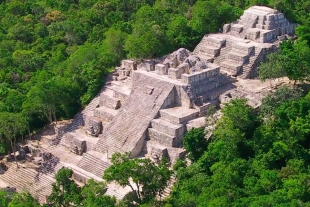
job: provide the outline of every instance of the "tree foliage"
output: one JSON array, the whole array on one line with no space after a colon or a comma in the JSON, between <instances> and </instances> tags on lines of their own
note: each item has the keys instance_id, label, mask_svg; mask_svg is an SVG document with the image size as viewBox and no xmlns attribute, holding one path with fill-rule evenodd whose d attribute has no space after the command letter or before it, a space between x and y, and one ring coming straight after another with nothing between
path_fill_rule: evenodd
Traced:
<instances>
[{"instance_id":1,"label":"tree foliage","mask_svg":"<svg viewBox=\"0 0 310 207\"><path fill-rule=\"evenodd\" d=\"M208 146L201 157L190 166L186 168L180 167L177 174L178 181L168 202L173 206L306 206L310 204L310 189L305 183L309 182L309 164L310 158L308 153L310 146L309 142L310 136L310 94L304 97L297 91L286 88L281 88L276 93L267 97L263 104L260 114L264 114L273 111L273 117L265 116L265 122L261 121L259 116L248 106L244 100L235 100L225 106L223 110L223 115L217 124L212 136L208 141Z\"/></svg>"},{"instance_id":2,"label":"tree foliage","mask_svg":"<svg viewBox=\"0 0 310 207\"><path fill-rule=\"evenodd\" d=\"M107 169L105 171L103 178L109 182L116 181L120 185L124 187L126 186L130 186L135 197L136 202L141 203L147 202L155 198L156 195L162 195L163 191L167 185L169 180L172 173L169 169L165 160L164 160L158 165L148 159L137 159L139 158L129 159L129 153L124 154L116 153L112 155L112 165Z\"/></svg>"},{"instance_id":3,"label":"tree foliage","mask_svg":"<svg viewBox=\"0 0 310 207\"><path fill-rule=\"evenodd\" d=\"M291 80L298 81L310 81L310 48L306 41L299 40L295 42L291 41L286 41L281 44L279 53L272 54L268 55L266 63L262 63L260 67L259 74L260 79L264 81L267 79L274 79L286 76Z\"/></svg>"},{"instance_id":4,"label":"tree foliage","mask_svg":"<svg viewBox=\"0 0 310 207\"><path fill-rule=\"evenodd\" d=\"M183 139L183 145L186 150L188 158L194 161L198 160L202 155L205 150L206 150L207 146L207 141L205 137L205 135L204 128L194 128L192 129L186 133Z\"/></svg>"}]
</instances>

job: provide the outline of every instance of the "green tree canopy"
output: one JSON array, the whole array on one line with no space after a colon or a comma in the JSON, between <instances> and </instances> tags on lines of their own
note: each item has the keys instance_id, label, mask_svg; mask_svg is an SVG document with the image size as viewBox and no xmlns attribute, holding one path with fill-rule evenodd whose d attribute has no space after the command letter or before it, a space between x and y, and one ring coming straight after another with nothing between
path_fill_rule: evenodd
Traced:
<instances>
[{"instance_id":1,"label":"green tree canopy","mask_svg":"<svg viewBox=\"0 0 310 207\"><path fill-rule=\"evenodd\" d=\"M129 153L124 154L116 153L112 155L112 165L107 169L105 171L103 178L109 182L112 181L116 181L120 185L124 187L126 186L130 186L135 196L135 201L139 203L147 202L155 198L156 195L162 195L163 191L167 185L171 175L172 175L172 171L170 171L164 159L159 165L157 165L149 159L137 159L139 158L129 159Z\"/></svg>"}]
</instances>

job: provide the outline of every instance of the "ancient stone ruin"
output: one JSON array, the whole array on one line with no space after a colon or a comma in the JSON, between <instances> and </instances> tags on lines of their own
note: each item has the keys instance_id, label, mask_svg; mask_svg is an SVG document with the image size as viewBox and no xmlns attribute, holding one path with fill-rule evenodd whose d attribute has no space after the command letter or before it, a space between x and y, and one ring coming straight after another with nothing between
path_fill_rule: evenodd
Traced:
<instances>
[{"instance_id":1,"label":"ancient stone ruin","mask_svg":"<svg viewBox=\"0 0 310 207\"><path fill-rule=\"evenodd\" d=\"M52 159L52 169L58 169L63 166L73 168L75 178L84 183L89 178L100 180L104 172L111 164L110 159L114 152L130 152L131 157L143 156L151 158L158 163L164 156L172 163L185 157L185 152L182 146L182 140L185 134L189 129L203 125L206 112L210 106L219 104L219 96L236 87L235 82L241 79L254 78L257 74L259 63L264 60L267 54L277 50L280 41L293 37L296 24L291 24L284 18L283 14L270 8L254 6L245 11L239 20L233 23L224 25L222 33L205 35L192 53L183 48L161 58L141 61L123 60L120 67L117 67L114 73L110 75L105 85L98 95L73 121L62 133L42 142L51 145L45 149L59 158L59 160ZM0 178L6 182L11 183L8 173L4 173ZM108 194L113 195L117 194L115 190L108 190ZM116 195L120 198L124 195ZM37 153L42 155L42 151Z\"/></svg>"},{"instance_id":2,"label":"ancient stone ruin","mask_svg":"<svg viewBox=\"0 0 310 207\"><path fill-rule=\"evenodd\" d=\"M199 44L195 49L193 53L210 62L213 62L221 66L221 72L226 72L227 74L237 76L241 78L253 78L257 76L257 69L260 62L264 60L266 54L277 50L279 42L290 38L294 37L294 30L297 25L289 23L282 13L276 10L267 7L253 6L244 12L240 19L233 23L223 25L223 33L219 34L215 34L205 35Z\"/></svg>"}]
</instances>

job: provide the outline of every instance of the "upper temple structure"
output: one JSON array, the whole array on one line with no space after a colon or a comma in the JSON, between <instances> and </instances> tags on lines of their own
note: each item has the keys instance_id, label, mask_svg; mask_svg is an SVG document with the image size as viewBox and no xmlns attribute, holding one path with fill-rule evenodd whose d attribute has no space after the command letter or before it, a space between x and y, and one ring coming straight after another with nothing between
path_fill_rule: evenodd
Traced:
<instances>
[{"instance_id":1,"label":"upper temple structure","mask_svg":"<svg viewBox=\"0 0 310 207\"><path fill-rule=\"evenodd\" d=\"M224 25L221 33L205 35L193 52L183 48L158 59L138 61L130 60L123 60L121 64L109 78L100 92L82 112L78 114L70 125L52 135L45 135L41 137L42 147L29 143L25 155L30 165L35 166L40 159L54 169L41 174L37 185L30 185L36 178L32 168L21 168L18 174L15 170L15 165L10 165L6 173L0 175L0 179L21 191L25 188L38 197L40 201L44 202L45 196L51 192L51 185L54 173L62 167L70 167L74 172L74 179L84 184L90 177L100 181L104 172L111 164L110 158L114 152L129 152L132 157L148 157L157 162L165 157L172 163L185 157L185 151L182 147L182 140L186 132L193 127L201 127L204 123L204 117L210 106L219 104L219 97L237 86L233 84L241 79L256 78L260 62L265 59L267 54L277 50L281 41L294 37L294 31L296 24L289 23L282 13L270 8L258 6L254 6L245 11L243 15L236 22ZM120 198L124 196L118 189L112 186L108 190L107 194ZM52 153L48 157L45 153L42 159L42 152ZM12 182L11 176L21 180Z\"/></svg>"}]
</instances>

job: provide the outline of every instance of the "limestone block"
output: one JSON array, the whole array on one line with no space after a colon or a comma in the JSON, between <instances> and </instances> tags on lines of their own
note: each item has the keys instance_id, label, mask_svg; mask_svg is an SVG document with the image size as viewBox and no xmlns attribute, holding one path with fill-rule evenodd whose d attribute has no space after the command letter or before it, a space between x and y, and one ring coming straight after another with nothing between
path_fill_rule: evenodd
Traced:
<instances>
[{"instance_id":1,"label":"limestone block","mask_svg":"<svg viewBox=\"0 0 310 207\"><path fill-rule=\"evenodd\" d=\"M113 96L115 98L121 100L121 102L125 101L128 97L128 94L125 93L121 91L116 91L115 89Z\"/></svg>"},{"instance_id":2,"label":"limestone block","mask_svg":"<svg viewBox=\"0 0 310 207\"><path fill-rule=\"evenodd\" d=\"M205 40L207 44L207 45L212 46L218 48L222 47L222 46L226 41L226 40L220 37L214 36L209 36L205 38Z\"/></svg>"},{"instance_id":3,"label":"limestone block","mask_svg":"<svg viewBox=\"0 0 310 207\"><path fill-rule=\"evenodd\" d=\"M34 159L32 154L26 154L26 159L28 162L32 162Z\"/></svg>"},{"instance_id":4,"label":"limestone block","mask_svg":"<svg viewBox=\"0 0 310 207\"><path fill-rule=\"evenodd\" d=\"M209 103L211 102L207 103L206 103L199 107L199 115L200 117L204 117L207 113L209 108L212 106L214 106L214 103Z\"/></svg>"},{"instance_id":5,"label":"limestone block","mask_svg":"<svg viewBox=\"0 0 310 207\"><path fill-rule=\"evenodd\" d=\"M169 158L168 154L167 147L165 147L156 143L152 142L148 141L150 142L147 142L147 154L149 154L152 160L156 161L154 162L158 162L160 161L164 158Z\"/></svg>"},{"instance_id":6,"label":"limestone block","mask_svg":"<svg viewBox=\"0 0 310 207\"><path fill-rule=\"evenodd\" d=\"M168 71L168 77L174 79L180 79L182 74L185 72L184 68L175 68L177 69L173 68L169 68ZM189 72L189 69L187 69L187 72Z\"/></svg>"},{"instance_id":7,"label":"limestone block","mask_svg":"<svg viewBox=\"0 0 310 207\"><path fill-rule=\"evenodd\" d=\"M206 122L205 119L205 117L200 117L196 119L194 119L188 122L188 124L186 124L186 130L188 131L194 128L199 128L204 126Z\"/></svg>"},{"instance_id":8,"label":"limestone block","mask_svg":"<svg viewBox=\"0 0 310 207\"><path fill-rule=\"evenodd\" d=\"M207 53L208 54L209 54L214 57L219 51L219 48L215 48L210 46L206 46L208 47L205 47L203 52Z\"/></svg>"},{"instance_id":9,"label":"limestone block","mask_svg":"<svg viewBox=\"0 0 310 207\"><path fill-rule=\"evenodd\" d=\"M137 69L137 65L135 61L129 60L122 60L122 68L126 69L124 70L130 70L128 71L135 70Z\"/></svg>"},{"instance_id":10,"label":"limestone block","mask_svg":"<svg viewBox=\"0 0 310 207\"><path fill-rule=\"evenodd\" d=\"M243 31L243 29L244 25L238 24L232 24L231 29L233 31L239 33Z\"/></svg>"},{"instance_id":11,"label":"limestone block","mask_svg":"<svg viewBox=\"0 0 310 207\"><path fill-rule=\"evenodd\" d=\"M33 157L40 157L41 153L41 149L33 147L28 148L30 149L30 152Z\"/></svg>"},{"instance_id":12,"label":"limestone block","mask_svg":"<svg viewBox=\"0 0 310 207\"><path fill-rule=\"evenodd\" d=\"M279 22L281 24L286 24L288 22L287 19L283 18L285 19L280 19Z\"/></svg>"},{"instance_id":13,"label":"limestone block","mask_svg":"<svg viewBox=\"0 0 310 207\"><path fill-rule=\"evenodd\" d=\"M197 62L195 66L197 67L198 71L203 71L201 70L207 69L207 67L205 63L206 62L200 61L198 62Z\"/></svg>"},{"instance_id":14,"label":"limestone block","mask_svg":"<svg viewBox=\"0 0 310 207\"><path fill-rule=\"evenodd\" d=\"M229 32L231 28L231 24L224 24L223 29L223 33L228 33Z\"/></svg>"},{"instance_id":15,"label":"limestone block","mask_svg":"<svg viewBox=\"0 0 310 207\"><path fill-rule=\"evenodd\" d=\"M256 24L260 25L264 25L265 23L265 21L263 20L258 20Z\"/></svg>"},{"instance_id":16,"label":"limestone block","mask_svg":"<svg viewBox=\"0 0 310 207\"><path fill-rule=\"evenodd\" d=\"M263 29L263 24L256 24L256 28L261 29Z\"/></svg>"},{"instance_id":17,"label":"limestone block","mask_svg":"<svg viewBox=\"0 0 310 207\"><path fill-rule=\"evenodd\" d=\"M168 147L176 147L180 144L177 141L176 137L172 136L169 135L161 132L152 128L149 128L148 131L149 131L149 135L150 139L156 141L161 144Z\"/></svg>"},{"instance_id":18,"label":"limestone block","mask_svg":"<svg viewBox=\"0 0 310 207\"><path fill-rule=\"evenodd\" d=\"M122 68L118 70L118 73L119 77L125 77L130 76L131 72L131 70L126 69Z\"/></svg>"},{"instance_id":19,"label":"limestone block","mask_svg":"<svg viewBox=\"0 0 310 207\"><path fill-rule=\"evenodd\" d=\"M278 16L278 20L280 20L284 18L284 14L283 13L279 13Z\"/></svg>"},{"instance_id":20,"label":"limestone block","mask_svg":"<svg viewBox=\"0 0 310 207\"><path fill-rule=\"evenodd\" d=\"M186 153L187 152L183 149L179 148L168 148L167 151L168 149L169 160L170 158L170 163L174 164L178 159L182 159L181 160L185 159Z\"/></svg>"},{"instance_id":21,"label":"limestone block","mask_svg":"<svg viewBox=\"0 0 310 207\"><path fill-rule=\"evenodd\" d=\"M232 51L233 52L229 52L227 56L227 59L235 61L240 63L244 63L245 61L248 57L248 55L242 54Z\"/></svg>"},{"instance_id":22,"label":"limestone block","mask_svg":"<svg viewBox=\"0 0 310 207\"><path fill-rule=\"evenodd\" d=\"M197 61L200 61L200 58L194 55L191 55L187 57L184 62L189 64L189 67L195 66Z\"/></svg>"},{"instance_id":23,"label":"limestone block","mask_svg":"<svg viewBox=\"0 0 310 207\"><path fill-rule=\"evenodd\" d=\"M276 28L275 27L274 25L265 25L264 24L263 29L267 30L271 30Z\"/></svg>"},{"instance_id":24,"label":"limestone block","mask_svg":"<svg viewBox=\"0 0 310 207\"><path fill-rule=\"evenodd\" d=\"M150 71L154 71L155 69L155 61L151 60L147 60L145 61L144 61L140 64L137 66L137 69L141 70Z\"/></svg>"},{"instance_id":25,"label":"limestone block","mask_svg":"<svg viewBox=\"0 0 310 207\"><path fill-rule=\"evenodd\" d=\"M164 64L168 63L169 65L169 67L176 68L178 65L179 64L178 61L176 53L175 52L171 54L164 60L163 64Z\"/></svg>"},{"instance_id":26,"label":"limestone block","mask_svg":"<svg viewBox=\"0 0 310 207\"><path fill-rule=\"evenodd\" d=\"M175 114L170 112L170 110L162 109L164 110L160 110L160 116L165 120L169 120L169 122L176 124L183 124L193 119L198 117L198 111L196 110L191 109L189 112L181 114L179 113Z\"/></svg>"},{"instance_id":27,"label":"limestone block","mask_svg":"<svg viewBox=\"0 0 310 207\"><path fill-rule=\"evenodd\" d=\"M258 16L259 20L265 21L267 19L265 15L263 14L259 14Z\"/></svg>"},{"instance_id":28,"label":"limestone block","mask_svg":"<svg viewBox=\"0 0 310 207\"><path fill-rule=\"evenodd\" d=\"M181 78L182 83L188 84L191 85L201 81L204 80L209 77L218 75L219 73L219 68L216 68L212 69L207 69L200 71L198 71L192 74L182 74Z\"/></svg>"},{"instance_id":29,"label":"limestone block","mask_svg":"<svg viewBox=\"0 0 310 207\"><path fill-rule=\"evenodd\" d=\"M184 62L178 66L177 69L178 70L177 77L178 79L181 78L181 74L185 73L189 73L189 69L190 67L188 63Z\"/></svg>"},{"instance_id":30,"label":"limestone block","mask_svg":"<svg viewBox=\"0 0 310 207\"><path fill-rule=\"evenodd\" d=\"M162 119L155 119L151 121L151 127L159 131L169 135L172 136L176 137L179 139L184 136L185 130L185 129L184 125L180 124L173 124L169 122Z\"/></svg>"},{"instance_id":31,"label":"limestone block","mask_svg":"<svg viewBox=\"0 0 310 207\"><path fill-rule=\"evenodd\" d=\"M112 121L112 119L116 116L117 112L118 111L105 107L99 107L94 110L94 116L99 118L105 121Z\"/></svg>"},{"instance_id":32,"label":"limestone block","mask_svg":"<svg viewBox=\"0 0 310 207\"><path fill-rule=\"evenodd\" d=\"M119 109L121 107L121 103L119 99L112 97L106 94L102 93L101 95L100 93L100 100L99 105L101 106L105 106L109 108L115 109Z\"/></svg>"},{"instance_id":33,"label":"limestone block","mask_svg":"<svg viewBox=\"0 0 310 207\"><path fill-rule=\"evenodd\" d=\"M41 136L41 141L40 139L41 142L50 146L54 144L55 141L57 136L55 135L53 136Z\"/></svg>"},{"instance_id":34,"label":"limestone block","mask_svg":"<svg viewBox=\"0 0 310 207\"><path fill-rule=\"evenodd\" d=\"M253 29L249 29L247 32L247 39L254 41L258 38L259 38L260 34L260 30L258 30L254 28Z\"/></svg>"},{"instance_id":35,"label":"limestone block","mask_svg":"<svg viewBox=\"0 0 310 207\"><path fill-rule=\"evenodd\" d=\"M178 49L175 53L177 54L175 54L177 58L178 64L181 64L189 55L189 51L184 48L182 48Z\"/></svg>"},{"instance_id":36,"label":"limestone block","mask_svg":"<svg viewBox=\"0 0 310 207\"><path fill-rule=\"evenodd\" d=\"M146 94L151 95L153 92L155 88L151 86L148 86L147 84L147 86L143 88L143 90Z\"/></svg>"},{"instance_id":37,"label":"limestone block","mask_svg":"<svg viewBox=\"0 0 310 207\"><path fill-rule=\"evenodd\" d=\"M157 162L159 162L164 158L168 158L168 153L166 148L164 149L153 147L151 149L150 155L153 160Z\"/></svg>"},{"instance_id":38,"label":"limestone block","mask_svg":"<svg viewBox=\"0 0 310 207\"><path fill-rule=\"evenodd\" d=\"M100 120L93 118L89 120L87 125L86 128L86 133L92 136L93 136L97 137L101 132L102 134L102 122Z\"/></svg>"},{"instance_id":39,"label":"limestone block","mask_svg":"<svg viewBox=\"0 0 310 207\"><path fill-rule=\"evenodd\" d=\"M275 15L274 14L270 14L266 16L267 21L274 21L275 17Z\"/></svg>"},{"instance_id":40,"label":"limestone block","mask_svg":"<svg viewBox=\"0 0 310 207\"><path fill-rule=\"evenodd\" d=\"M155 66L155 70L157 74L162 75L167 75L168 73L168 64L156 64Z\"/></svg>"},{"instance_id":41,"label":"limestone block","mask_svg":"<svg viewBox=\"0 0 310 207\"><path fill-rule=\"evenodd\" d=\"M70 143L70 151L78 155L82 155L85 151L86 153L86 141L84 140L72 139Z\"/></svg>"},{"instance_id":42,"label":"limestone block","mask_svg":"<svg viewBox=\"0 0 310 207\"><path fill-rule=\"evenodd\" d=\"M193 74L197 72L198 72L198 68L195 66L191 67L189 70L189 74Z\"/></svg>"},{"instance_id":43,"label":"limestone block","mask_svg":"<svg viewBox=\"0 0 310 207\"><path fill-rule=\"evenodd\" d=\"M240 42L240 43L233 44L233 48L232 46L233 51L241 54L248 55L253 51L254 47L254 46L249 44L243 43Z\"/></svg>"},{"instance_id":44,"label":"limestone block","mask_svg":"<svg viewBox=\"0 0 310 207\"><path fill-rule=\"evenodd\" d=\"M226 71L232 75L235 76L240 72L242 65L242 64L234 62L228 61L230 60L227 60L221 63L221 70Z\"/></svg>"},{"instance_id":45,"label":"limestone block","mask_svg":"<svg viewBox=\"0 0 310 207\"><path fill-rule=\"evenodd\" d=\"M179 74L179 70L174 68L169 68L168 71L168 77L172 79L179 79L180 76L181 78L181 74Z\"/></svg>"}]
</instances>

